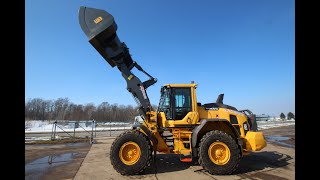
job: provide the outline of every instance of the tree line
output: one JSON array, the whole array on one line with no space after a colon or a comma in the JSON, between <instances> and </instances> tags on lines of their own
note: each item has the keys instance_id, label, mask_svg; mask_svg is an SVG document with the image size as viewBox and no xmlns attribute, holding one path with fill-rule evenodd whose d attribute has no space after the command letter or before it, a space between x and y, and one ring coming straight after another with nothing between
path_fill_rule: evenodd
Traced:
<instances>
[{"instance_id":1,"label":"tree line","mask_svg":"<svg viewBox=\"0 0 320 180\"><path fill-rule=\"evenodd\" d=\"M25 120L92 120L101 121L124 122L131 122L135 119L133 118L138 115L137 106L128 105L110 104L107 102L103 102L96 106L92 103L84 104L76 104L72 102L67 98L59 98L56 100L45 100L41 98L32 98L25 102ZM284 113L279 114L281 119L286 119L296 118L292 112L289 112L286 117ZM156 105L152 105L154 109L157 109Z\"/></svg>"},{"instance_id":2,"label":"tree line","mask_svg":"<svg viewBox=\"0 0 320 180\"><path fill-rule=\"evenodd\" d=\"M92 103L84 104L76 104L72 102L67 98L59 98L55 100L45 100L41 98L32 98L25 102L25 120L92 120L101 121L124 122L132 122L137 114L138 115L137 107L130 105L109 104L108 102L103 102L97 106Z\"/></svg>"}]
</instances>

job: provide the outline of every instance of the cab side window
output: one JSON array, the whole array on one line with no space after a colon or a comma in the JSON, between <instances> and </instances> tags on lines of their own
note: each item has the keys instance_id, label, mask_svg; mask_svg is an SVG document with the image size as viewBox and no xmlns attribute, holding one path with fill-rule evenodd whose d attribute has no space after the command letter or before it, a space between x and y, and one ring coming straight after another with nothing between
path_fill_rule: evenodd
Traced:
<instances>
[{"instance_id":1,"label":"cab side window","mask_svg":"<svg viewBox=\"0 0 320 180\"><path fill-rule=\"evenodd\" d=\"M174 109L175 111L175 115L174 119L176 120L180 120L183 119L186 115L186 114L192 110L191 105L191 89L189 88L175 88L174 91L174 97L175 105Z\"/></svg>"},{"instance_id":2,"label":"cab side window","mask_svg":"<svg viewBox=\"0 0 320 180\"><path fill-rule=\"evenodd\" d=\"M171 120L172 118L172 112L171 108L172 110L170 103L171 102L170 99L170 91L169 89L165 89L164 88L163 93L160 100L159 109L160 112L164 112L166 117L166 119Z\"/></svg>"}]
</instances>

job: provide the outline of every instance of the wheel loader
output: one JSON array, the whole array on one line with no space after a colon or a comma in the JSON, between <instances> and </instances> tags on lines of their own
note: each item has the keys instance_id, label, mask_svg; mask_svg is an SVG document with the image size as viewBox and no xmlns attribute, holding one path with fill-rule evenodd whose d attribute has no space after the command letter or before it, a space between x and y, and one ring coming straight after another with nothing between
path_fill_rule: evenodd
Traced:
<instances>
[{"instance_id":1,"label":"wheel loader","mask_svg":"<svg viewBox=\"0 0 320 180\"><path fill-rule=\"evenodd\" d=\"M141 173L147 167L151 165L151 161L155 161L155 157L157 153L171 154L179 154L181 163L198 162L208 173L219 175L232 174L237 168L241 158L253 151L259 151L264 148L267 144L263 133L258 131L255 116L249 109L239 110L232 106L223 103L224 94L220 94L215 102L211 102L203 104L197 101L197 93L196 95L197 84L192 81L190 84L164 84L161 88L160 93L160 100L158 108L154 109L151 105L146 90L158 81L142 68L137 62L132 59L129 49L123 41L122 43L116 33L117 27L113 16L104 10L81 6L79 10L79 21L81 28L89 40L91 44L112 67L117 67L121 73L127 84L127 89L132 95L138 105L139 119L142 119L143 123L135 123L133 128L122 133L113 142L110 151L110 158L113 168L119 173L123 175L132 175ZM136 76L132 72L133 67L145 74L149 79L143 82Z\"/></svg>"}]
</instances>

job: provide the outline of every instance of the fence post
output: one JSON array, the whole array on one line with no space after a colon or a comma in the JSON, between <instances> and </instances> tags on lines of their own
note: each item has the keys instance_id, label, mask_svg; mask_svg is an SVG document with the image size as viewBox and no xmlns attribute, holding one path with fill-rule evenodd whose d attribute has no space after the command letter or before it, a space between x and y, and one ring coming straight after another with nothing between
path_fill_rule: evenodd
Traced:
<instances>
[{"instance_id":1,"label":"fence post","mask_svg":"<svg viewBox=\"0 0 320 180\"><path fill-rule=\"evenodd\" d=\"M53 140L53 136L54 126L54 122L52 125L51 138L51 140Z\"/></svg>"},{"instance_id":2,"label":"fence post","mask_svg":"<svg viewBox=\"0 0 320 180\"><path fill-rule=\"evenodd\" d=\"M55 121L54 124L54 129L53 136L52 140L55 140L56 127L57 121Z\"/></svg>"},{"instance_id":3,"label":"fence post","mask_svg":"<svg viewBox=\"0 0 320 180\"><path fill-rule=\"evenodd\" d=\"M111 135L111 117L110 120L110 125L109 123L110 129L110 137Z\"/></svg>"},{"instance_id":4,"label":"fence post","mask_svg":"<svg viewBox=\"0 0 320 180\"><path fill-rule=\"evenodd\" d=\"M91 138L91 142L93 142L93 130L94 124L94 120L92 120L92 131Z\"/></svg>"},{"instance_id":5,"label":"fence post","mask_svg":"<svg viewBox=\"0 0 320 180\"><path fill-rule=\"evenodd\" d=\"M94 122L95 132L94 130L95 134L95 138L96 136L96 124L95 120L93 120Z\"/></svg>"},{"instance_id":6,"label":"fence post","mask_svg":"<svg viewBox=\"0 0 320 180\"><path fill-rule=\"evenodd\" d=\"M74 132L73 136L75 139L75 132L76 126L76 122L74 122Z\"/></svg>"}]
</instances>

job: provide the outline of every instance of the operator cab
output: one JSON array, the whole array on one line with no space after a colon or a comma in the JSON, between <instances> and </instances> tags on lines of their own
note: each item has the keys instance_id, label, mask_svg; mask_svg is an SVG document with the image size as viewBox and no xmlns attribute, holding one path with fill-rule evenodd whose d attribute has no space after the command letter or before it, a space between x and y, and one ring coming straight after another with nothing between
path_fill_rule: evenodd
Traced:
<instances>
[{"instance_id":1,"label":"operator cab","mask_svg":"<svg viewBox=\"0 0 320 180\"><path fill-rule=\"evenodd\" d=\"M176 127L180 125L188 125L195 124L198 119L197 106L196 102L195 95L196 84L168 84L163 86L162 85L160 100L158 108L158 113L166 120L162 124L167 127Z\"/></svg>"},{"instance_id":2,"label":"operator cab","mask_svg":"<svg viewBox=\"0 0 320 180\"><path fill-rule=\"evenodd\" d=\"M172 88L162 87L161 91L161 95L158 112L159 111L160 111L164 112L167 120L182 120L188 113L188 112L192 111L191 96L191 91L190 87L178 87Z\"/></svg>"}]
</instances>

